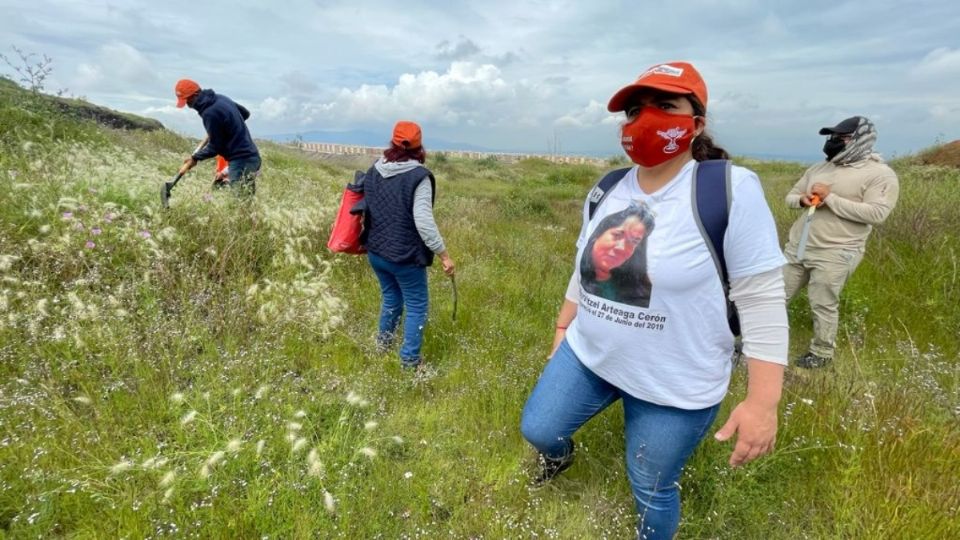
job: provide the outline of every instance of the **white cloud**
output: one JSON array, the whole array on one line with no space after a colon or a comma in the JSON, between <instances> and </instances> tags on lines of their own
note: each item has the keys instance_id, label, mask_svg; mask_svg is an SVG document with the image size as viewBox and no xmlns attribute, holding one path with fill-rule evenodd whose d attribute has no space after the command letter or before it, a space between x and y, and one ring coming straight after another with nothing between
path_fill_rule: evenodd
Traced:
<instances>
[{"instance_id":1,"label":"white cloud","mask_svg":"<svg viewBox=\"0 0 960 540\"><path fill-rule=\"evenodd\" d=\"M291 107L289 98L284 98L276 99L268 96L260 105L258 109L259 113L263 115L266 120L274 120L284 118L288 113Z\"/></svg>"},{"instance_id":2,"label":"white cloud","mask_svg":"<svg viewBox=\"0 0 960 540\"><path fill-rule=\"evenodd\" d=\"M912 72L917 76L927 78L934 78L944 76L960 76L960 49L954 49L947 47L940 47L933 50L926 55Z\"/></svg>"},{"instance_id":3,"label":"white cloud","mask_svg":"<svg viewBox=\"0 0 960 540\"><path fill-rule=\"evenodd\" d=\"M99 47L92 62L86 62L78 64L73 78L69 80L70 87L82 91L102 90L113 91L120 89L132 89L144 84L148 84L156 81L156 73L151 61L142 53L131 45L118 41L114 41Z\"/></svg>"},{"instance_id":4,"label":"white cloud","mask_svg":"<svg viewBox=\"0 0 960 540\"><path fill-rule=\"evenodd\" d=\"M595 100L591 100L586 106L568 113L555 120L554 124L558 126L579 128L590 127L594 127L602 125L617 125L623 118L623 114L612 114L608 112L605 104Z\"/></svg>"},{"instance_id":5,"label":"white cloud","mask_svg":"<svg viewBox=\"0 0 960 540\"><path fill-rule=\"evenodd\" d=\"M515 105L513 99L518 96L517 85L505 81L496 65L454 61L445 72L428 71L401 74L394 85L376 84L363 84L354 89L343 88L331 99L326 101L298 100L290 96L266 98L259 106L259 112L268 120L307 118L313 122L349 124L353 122L390 121L395 118L410 117L422 122L431 122L443 125L452 125L460 122L488 124L496 109Z\"/></svg>"}]
</instances>

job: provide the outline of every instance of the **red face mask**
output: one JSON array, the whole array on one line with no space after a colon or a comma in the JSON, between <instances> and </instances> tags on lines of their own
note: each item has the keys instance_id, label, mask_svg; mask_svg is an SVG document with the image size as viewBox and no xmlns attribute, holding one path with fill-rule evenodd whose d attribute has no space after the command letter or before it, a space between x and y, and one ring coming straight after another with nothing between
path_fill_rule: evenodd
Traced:
<instances>
[{"instance_id":1,"label":"red face mask","mask_svg":"<svg viewBox=\"0 0 960 540\"><path fill-rule=\"evenodd\" d=\"M694 137L695 123L693 115L683 115L671 114L655 107L645 106L634 120L622 127L621 134L621 143L626 153L633 162L645 167L653 167L663 163L687 151Z\"/></svg>"}]
</instances>

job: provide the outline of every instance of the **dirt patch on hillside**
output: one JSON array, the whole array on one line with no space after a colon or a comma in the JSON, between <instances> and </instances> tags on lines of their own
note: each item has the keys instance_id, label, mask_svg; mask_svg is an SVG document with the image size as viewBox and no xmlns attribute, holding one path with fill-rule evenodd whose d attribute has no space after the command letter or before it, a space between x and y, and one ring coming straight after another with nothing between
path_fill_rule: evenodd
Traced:
<instances>
[{"instance_id":1,"label":"dirt patch on hillside","mask_svg":"<svg viewBox=\"0 0 960 540\"><path fill-rule=\"evenodd\" d=\"M956 140L925 152L920 157L921 161L926 164L955 167L960 169L960 140Z\"/></svg>"}]
</instances>

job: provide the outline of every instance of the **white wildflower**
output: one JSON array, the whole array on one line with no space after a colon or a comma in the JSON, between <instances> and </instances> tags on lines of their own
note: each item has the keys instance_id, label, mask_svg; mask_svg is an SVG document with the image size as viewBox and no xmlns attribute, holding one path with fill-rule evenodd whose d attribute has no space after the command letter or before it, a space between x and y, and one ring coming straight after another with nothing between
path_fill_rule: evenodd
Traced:
<instances>
[{"instance_id":1,"label":"white wildflower","mask_svg":"<svg viewBox=\"0 0 960 540\"><path fill-rule=\"evenodd\" d=\"M368 421L364 424L364 428L367 430L372 430L378 427L378 422L374 421Z\"/></svg>"},{"instance_id":2,"label":"white wildflower","mask_svg":"<svg viewBox=\"0 0 960 540\"><path fill-rule=\"evenodd\" d=\"M288 430L291 431L298 431L302 429L302 424L297 422L289 422L287 425Z\"/></svg>"},{"instance_id":3,"label":"white wildflower","mask_svg":"<svg viewBox=\"0 0 960 540\"><path fill-rule=\"evenodd\" d=\"M326 509L330 514L335 513L336 509L336 505L334 497L328 491L324 491L324 505Z\"/></svg>"},{"instance_id":4,"label":"white wildflower","mask_svg":"<svg viewBox=\"0 0 960 540\"><path fill-rule=\"evenodd\" d=\"M360 453L372 459L376 457L378 452L374 449L370 447L363 447L359 449Z\"/></svg>"},{"instance_id":5,"label":"white wildflower","mask_svg":"<svg viewBox=\"0 0 960 540\"><path fill-rule=\"evenodd\" d=\"M174 392L170 397L170 401L174 402L175 403L180 403L184 401L184 394L180 392Z\"/></svg>"},{"instance_id":6,"label":"white wildflower","mask_svg":"<svg viewBox=\"0 0 960 540\"><path fill-rule=\"evenodd\" d=\"M165 491L164 496L162 500L163 503L166 503L170 501L174 492L174 488L170 487Z\"/></svg>"},{"instance_id":7,"label":"white wildflower","mask_svg":"<svg viewBox=\"0 0 960 540\"><path fill-rule=\"evenodd\" d=\"M318 460L319 462L319 452L317 448L312 448L307 457L307 461L312 464L317 462Z\"/></svg>"},{"instance_id":8,"label":"white wildflower","mask_svg":"<svg viewBox=\"0 0 960 540\"><path fill-rule=\"evenodd\" d=\"M291 443L292 443L297 440L298 437L296 433L292 432L288 432L286 435L286 440Z\"/></svg>"},{"instance_id":9,"label":"white wildflower","mask_svg":"<svg viewBox=\"0 0 960 540\"><path fill-rule=\"evenodd\" d=\"M814 403L815 402L811 399L805 398L801 398L800 401L805 404L808 405L813 405Z\"/></svg>"},{"instance_id":10,"label":"white wildflower","mask_svg":"<svg viewBox=\"0 0 960 540\"><path fill-rule=\"evenodd\" d=\"M409 479L413 477L413 473L409 471L408 471L404 473L404 477L405 479Z\"/></svg>"},{"instance_id":11,"label":"white wildflower","mask_svg":"<svg viewBox=\"0 0 960 540\"><path fill-rule=\"evenodd\" d=\"M394 435L396 436L392 436L391 439L395 444L403 444L404 441L402 437L398 436Z\"/></svg>"},{"instance_id":12,"label":"white wildflower","mask_svg":"<svg viewBox=\"0 0 960 540\"><path fill-rule=\"evenodd\" d=\"M230 453L235 453L239 451L242 445L242 440L236 438L229 441L226 447L227 451L232 452Z\"/></svg>"},{"instance_id":13,"label":"white wildflower","mask_svg":"<svg viewBox=\"0 0 960 540\"><path fill-rule=\"evenodd\" d=\"M347 395L346 399L348 403L352 405L357 405L364 399L358 394L351 390Z\"/></svg>"},{"instance_id":14,"label":"white wildflower","mask_svg":"<svg viewBox=\"0 0 960 540\"><path fill-rule=\"evenodd\" d=\"M196 410L192 410L186 414L182 417L180 421L181 425L186 425L193 421L198 414Z\"/></svg>"},{"instance_id":15,"label":"white wildflower","mask_svg":"<svg viewBox=\"0 0 960 540\"><path fill-rule=\"evenodd\" d=\"M256 391L254 395L255 399L261 399L265 396L269 389L269 385L261 385Z\"/></svg>"},{"instance_id":16,"label":"white wildflower","mask_svg":"<svg viewBox=\"0 0 960 540\"><path fill-rule=\"evenodd\" d=\"M257 283L255 283L249 287L246 292L246 296L248 297L252 297L256 295L259 289L259 287Z\"/></svg>"},{"instance_id":17,"label":"white wildflower","mask_svg":"<svg viewBox=\"0 0 960 540\"><path fill-rule=\"evenodd\" d=\"M299 410L294 414L294 418L296 418L300 419L306 417L307 413L303 410Z\"/></svg>"},{"instance_id":18,"label":"white wildflower","mask_svg":"<svg viewBox=\"0 0 960 540\"><path fill-rule=\"evenodd\" d=\"M91 405L92 403L92 399L86 396L81 395L73 398L72 399L76 402L85 405Z\"/></svg>"},{"instance_id":19,"label":"white wildflower","mask_svg":"<svg viewBox=\"0 0 960 540\"><path fill-rule=\"evenodd\" d=\"M324 467L320 460L311 463L308 471L308 475L314 477L319 477L323 475L323 471Z\"/></svg>"},{"instance_id":20,"label":"white wildflower","mask_svg":"<svg viewBox=\"0 0 960 540\"><path fill-rule=\"evenodd\" d=\"M265 447L265 440L262 439L257 442L256 449L256 454L259 458L261 456L263 451Z\"/></svg>"},{"instance_id":21,"label":"white wildflower","mask_svg":"<svg viewBox=\"0 0 960 540\"><path fill-rule=\"evenodd\" d=\"M202 478L207 478L210 476L211 472L209 465L205 464L201 467L200 473L199 473Z\"/></svg>"}]
</instances>

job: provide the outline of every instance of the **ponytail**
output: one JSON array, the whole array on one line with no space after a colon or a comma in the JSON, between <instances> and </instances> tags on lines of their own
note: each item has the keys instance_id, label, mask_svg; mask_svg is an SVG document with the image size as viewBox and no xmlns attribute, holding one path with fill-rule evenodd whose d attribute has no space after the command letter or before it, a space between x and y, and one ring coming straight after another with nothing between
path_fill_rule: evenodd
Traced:
<instances>
[{"instance_id":1,"label":"ponytail","mask_svg":"<svg viewBox=\"0 0 960 540\"><path fill-rule=\"evenodd\" d=\"M693 157L697 162L714 159L730 159L730 156L723 148L716 146L711 137L705 133L701 133L701 135L695 138L691 146Z\"/></svg>"},{"instance_id":2,"label":"ponytail","mask_svg":"<svg viewBox=\"0 0 960 540\"><path fill-rule=\"evenodd\" d=\"M711 136L704 131L694 139L691 145L691 149L693 157L697 162L714 159L731 159L727 151L715 144ZM701 116L706 118L706 109L693 95L686 96L693 106L695 116Z\"/></svg>"},{"instance_id":3,"label":"ponytail","mask_svg":"<svg viewBox=\"0 0 960 540\"><path fill-rule=\"evenodd\" d=\"M386 162L396 162L413 160L422 163L424 163L426 159L426 152L422 146L412 149L391 143L390 147L386 149L383 153Z\"/></svg>"}]
</instances>

